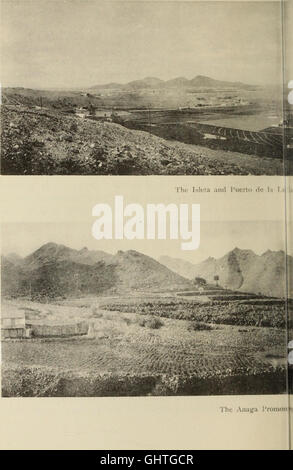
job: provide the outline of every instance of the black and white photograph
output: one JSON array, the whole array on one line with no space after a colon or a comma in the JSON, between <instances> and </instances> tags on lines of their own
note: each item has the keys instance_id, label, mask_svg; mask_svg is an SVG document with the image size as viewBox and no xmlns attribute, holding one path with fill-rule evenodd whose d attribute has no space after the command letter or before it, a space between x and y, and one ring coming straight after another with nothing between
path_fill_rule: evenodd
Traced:
<instances>
[{"instance_id":1,"label":"black and white photograph","mask_svg":"<svg viewBox=\"0 0 293 470\"><path fill-rule=\"evenodd\" d=\"M204 450L288 450L292 448L293 338L293 240L292 236L293 116L293 0L0 0L0 344L0 450L53 450L53 458L59 465L67 451L75 451L73 457L83 465L106 465L139 466L175 464L207 466Z\"/></svg>"},{"instance_id":2,"label":"black and white photograph","mask_svg":"<svg viewBox=\"0 0 293 470\"><path fill-rule=\"evenodd\" d=\"M292 114L287 97L289 91L285 83L282 42L282 2L176 1L29 0L1 0L2 117L1 172L6 175L277 175L292 173Z\"/></svg>"},{"instance_id":3,"label":"black and white photograph","mask_svg":"<svg viewBox=\"0 0 293 470\"><path fill-rule=\"evenodd\" d=\"M292 284L287 285L293 278L293 253L285 250L285 228L281 209L282 195L258 194L259 205L251 212L251 204L255 205L257 186L247 194L235 195L232 203L230 195L226 193L176 196L180 203L172 205L169 184L153 183L145 195L136 195L136 190L123 182L118 189L126 185L123 212L117 212L118 203L114 188L85 182L80 187L81 202L77 206L73 196L77 184L71 180L65 184L61 179L56 183L50 200L51 184L44 188L44 194L35 202L34 192L39 193L43 181L22 183L19 189L21 195L32 183L35 190L22 202L7 189L10 201L4 205L11 209L2 225L2 397L56 397L226 395L246 395L285 394L287 390L287 356L288 312L293 306ZM187 220L190 236L174 236L185 233L181 208L200 201L201 219ZM93 202L106 203L112 214L98 218L97 204L90 206ZM21 223L13 222L14 214L20 212L26 220ZM150 222L155 229L155 236L148 236ZM151 210L155 206L157 210L155 222L151 218ZM97 222L103 218L101 229L99 238ZM116 228L109 236L106 226ZM157 201L161 194L161 204L144 204ZM143 210L145 223L137 216ZM179 222L180 230L174 232ZM141 226L145 236L141 236Z\"/></svg>"}]
</instances>

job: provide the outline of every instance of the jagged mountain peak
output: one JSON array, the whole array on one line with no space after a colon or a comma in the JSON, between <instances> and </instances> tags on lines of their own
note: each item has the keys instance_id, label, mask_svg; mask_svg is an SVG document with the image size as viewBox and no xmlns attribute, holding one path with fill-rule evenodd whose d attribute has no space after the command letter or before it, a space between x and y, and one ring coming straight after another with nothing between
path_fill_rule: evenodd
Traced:
<instances>
[{"instance_id":1,"label":"jagged mountain peak","mask_svg":"<svg viewBox=\"0 0 293 470\"><path fill-rule=\"evenodd\" d=\"M264 257L273 255L274 256L280 256L285 257L286 255L284 250L273 251L269 249L267 250L260 256Z\"/></svg>"},{"instance_id":2,"label":"jagged mountain peak","mask_svg":"<svg viewBox=\"0 0 293 470\"><path fill-rule=\"evenodd\" d=\"M190 281L175 273L154 259L135 250L120 251L113 255L100 251L91 251L84 248L77 250L51 242L42 246L26 258L20 267L9 262L2 263L2 277L5 294L24 295L32 291L34 295L69 296L88 294L99 294L105 292L112 292L142 289L162 289L190 287Z\"/></svg>"},{"instance_id":3,"label":"jagged mountain peak","mask_svg":"<svg viewBox=\"0 0 293 470\"><path fill-rule=\"evenodd\" d=\"M80 250L73 249L62 244L58 244L54 242L48 242L35 251L29 255L24 259L24 263L32 269L39 267L46 263L66 261L76 262L81 264L92 265L96 263L101 260L107 259L110 255L102 251L91 251L86 247L84 247Z\"/></svg>"},{"instance_id":4,"label":"jagged mountain peak","mask_svg":"<svg viewBox=\"0 0 293 470\"><path fill-rule=\"evenodd\" d=\"M258 256L252 251L254 250L248 249L240 249L239 247L235 247L235 248L228 253L228 254L232 254L238 256L243 256L241 257L248 256Z\"/></svg>"},{"instance_id":5,"label":"jagged mountain peak","mask_svg":"<svg viewBox=\"0 0 293 470\"><path fill-rule=\"evenodd\" d=\"M210 257L198 264L185 263L183 259L180 263L171 259L161 259L164 264L177 272L191 279L196 276L204 278L208 283L215 283L215 276L219 277L218 282L222 287L234 290L239 290L254 293L261 293L268 296L283 297L286 295L286 267L287 267L289 279L293 279L293 259L290 255L286 257L283 250L276 251L268 250L261 255L257 255L252 249L242 249L236 247L218 259ZM289 296L293 297L293 292L289 292Z\"/></svg>"}]
</instances>

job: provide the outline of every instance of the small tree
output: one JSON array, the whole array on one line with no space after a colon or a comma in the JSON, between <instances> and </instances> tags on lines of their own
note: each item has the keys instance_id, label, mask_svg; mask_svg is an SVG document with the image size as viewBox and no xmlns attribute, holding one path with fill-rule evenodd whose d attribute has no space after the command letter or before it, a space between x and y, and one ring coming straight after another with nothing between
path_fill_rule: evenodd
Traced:
<instances>
[{"instance_id":1,"label":"small tree","mask_svg":"<svg viewBox=\"0 0 293 470\"><path fill-rule=\"evenodd\" d=\"M196 286L201 287L201 286L205 286L207 283L207 281L203 278L199 277L195 277L195 282Z\"/></svg>"}]
</instances>

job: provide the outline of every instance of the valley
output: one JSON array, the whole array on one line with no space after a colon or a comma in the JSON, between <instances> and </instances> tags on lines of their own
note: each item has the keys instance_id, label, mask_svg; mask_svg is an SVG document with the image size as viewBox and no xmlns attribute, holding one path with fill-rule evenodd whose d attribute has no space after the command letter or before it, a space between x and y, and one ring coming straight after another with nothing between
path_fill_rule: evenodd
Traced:
<instances>
[{"instance_id":1,"label":"valley","mask_svg":"<svg viewBox=\"0 0 293 470\"><path fill-rule=\"evenodd\" d=\"M151 77L123 84L106 84L78 90L35 90L18 87L3 89L2 108L2 174L93 174L144 175L159 174L220 175L237 174L242 175L281 174L290 172L291 150L289 144L286 153L286 161L283 161L283 145L284 131L290 137L292 129L291 116L287 109L283 117L281 91L276 87L264 87L248 85L237 82L224 82L198 75L191 80L181 77L167 81Z\"/></svg>"},{"instance_id":2,"label":"valley","mask_svg":"<svg viewBox=\"0 0 293 470\"><path fill-rule=\"evenodd\" d=\"M246 250L237 250L226 255L227 265L221 260L222 271L218 279L206 272L207 281L198 275L204 273L198 264L195 278L193 273L187 278L152 258L132 250L111 255L102 251L78 250L53 243L48 243L24 258L11 254L2 259L2 316L12 325L18 321L22 326L10 337L7 327L2 327L2 351L2 396L129 396L204 395L286 393L286 366L287 308L292 311L292 300L287 301L279 295L251 293L236 286L228 288L229 280L234 278L235 258L243 261L247 256ZM270 281L264 264L263 270L254 271L262 286ZM273 275L273 282L280 286L283 282L279 267ZM274 256L278 259L278 252L271 252L271 263ZM251 275L242 268L244 278ZM250 251L249 258L258 257Z\"/></svg>"},{"instance_id":3,"label":"valley","mask_svg":"<svg viewBox=\"0 0 293 470\"><path fill-rule=\"evenodd\" d=\"M206 395L276 393L286 393L286 332L280 320L284 315L283 303L259 305L250 300L247 311L251 311L249 321L245 320L247 306L239 301L218 301L209 305L198 303L197 299L183 301L168 295L151 296L142 292L140 297L108 297L74 299L57 303L39 304L35 302L13 301L13 307L29 309L30 323L43 321L46 325L52 323L52 315L60 318L82 319L91 325L91 333L83 336L39 338L6 340L2 342L2 396L112 396L173 395ZM262 326L259 320L265 313L267 319ZM233 320L227 320L228 309ZM276 317L276 327L270 322ZM26 382L21 379L25 372ZM35 311L39 317L33 319ZM218 312L218 318L211 312Z\"/></svg>"}]
</instances>

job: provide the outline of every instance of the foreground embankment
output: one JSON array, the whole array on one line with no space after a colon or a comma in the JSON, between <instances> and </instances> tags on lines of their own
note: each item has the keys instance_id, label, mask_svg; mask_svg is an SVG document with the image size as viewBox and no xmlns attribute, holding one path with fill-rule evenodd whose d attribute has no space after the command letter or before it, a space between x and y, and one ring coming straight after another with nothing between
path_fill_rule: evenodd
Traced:
<instances>
[{"instance_id":1,"label":"foreground embankment","mask_svg":"<svg viewBox=\"0 0 293 470\"><path fill-rule=\"evenodd\" d=\"M146 396L205 395L278 394L286 392L286 369L282 365L263 372L257 372L253 369L243 376L240 371L232 373L228 370L221 377L212 373L204 377L200 374L191 376L180 375L170 376L164 374L150 375L83 374L77 373L59 373L53 370L37 367L17 368L5 368L2 372L2 397L74 397L123 396Z\"/></svg>"}]
</instances>

